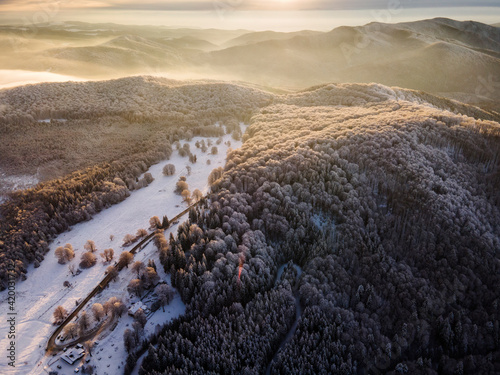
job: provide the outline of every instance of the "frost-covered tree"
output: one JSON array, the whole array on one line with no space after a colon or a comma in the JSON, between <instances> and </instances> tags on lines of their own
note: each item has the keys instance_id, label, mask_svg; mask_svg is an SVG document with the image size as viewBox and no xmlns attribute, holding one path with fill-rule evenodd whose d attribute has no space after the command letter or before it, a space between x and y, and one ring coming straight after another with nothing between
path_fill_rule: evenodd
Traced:
<instances>
[{"instance_id":1,"label":"frost-covered tree","mask_svg":"<svg viewBox=\"0 0 500 375\"><path fill-rule=\"evenodd\" d=\"M138 309L134 315L134 320L138 322L142 328L144 328L147 322L147 317L143 310L142 309Z\"/></svg>"},{"instance_id":2,"label":"frost-covered tree","mask_svg":"<svg viewBox=\"0 0 500 375\"><path fill-rule=\"evenodd\" d=\"M138 239L134 236L130 234L126 234L123 239L124 246L127 246L131 244L137 240Z\"/></svg>"},{"instance_id":3,"label":"frost-covered tree","mask_svg":"<svg viewBox=\"0 0 500 375\"><path fill-rule=\"evenodd\" d=\"M182 191L181 195L183 199L183 201L190 205L191 201L191 194L189 190L186 189Z\"/></svg>"},{"instance_id":4,"label":"frost-covered tree","mask_svg":"<svg viewBox=\"0 0 500 375\"><path fill-rule=\"evenodd\" d=\"M147 230L142 228L140 230L139 228L136 234L136 237L141 238L143 238L147 236L148 234ZM156 222L155 224L157 224Z\"/></svg>"},{"instance_id":5,"label":"frost-covered tree","mask_svg":"<svg viewBox=\"0 0 500 375\"><path fill-rule=\"evenodd\" d=\"M56 258L58 259L58 263L60 264L64 264L72 260L75 256L74 250L71 244L67 244L63 246L65 247L60 246L56 248L55 253Z\"/></svg>"},{"instance_id":6,"label":"frost-covered tree","mask_svg":"<svg viewBox=\"0 0 500 375\"><path fill-rule=\"evenodd\" d=\"M105 273L110 275L111 280L116 281L117 278L119 273L117 268L114 266L108 266L106 269Z\"/></svg>"},{"instance_id":7,"label":"frost-covered tree","mask_svg":"<svg viewBox=\"0 0 500 375\"><path fill-rule=\"evenodd\" d=\"M153 229L157 229L161 228L161 222L158 216L154 216L149 219L150 228Z\"/></svg>"},{"instance_id":8,"label":"frost-covered tree","mask_svg":"<svg viewBox=\"0 0 500 375\"><path fill-rule=\"evenodd\" d=\"M84 253L83 253L81 257L80 267L83 268L88 268L92 267L96 264L97 260L96 256L91 252L89 251Z\"/></svg>"},{"instance_id":9,"label":"frost-covered tree","mask_svg":"<svg viewBox=\"0 0 500 375\"><path fill-rule=\"evenodd\" d=\"M143 262L139 261L135 261L131 266L131 270L136 273L138 279L140 277L146 268L146 266Z\"/></svg>"},{"instance_id":10,"label":"frost-covered tree","mask_svg":"<svg viewBox=\"0 0 500 375\"><path fill-rule=\"evenodd\" d=\"M66 309L62 306L60 305L56 307L53 314L56 325L57 324L61 323L68 315L68 313Z\"/></svg>"},{"instance_id":11,"label":"frost-covered tree","mask_svg":"<svg viewBox=\"0 0 500 375\"><path fill-rule=\"evenodd\" d=\"M72 323L72 322L66 325L63 330L63 334L66 336L73 338L76 336L78 328L77 327L76 323Z\"/></svg>"},{"instance_id":12,"label":"frost-covered tree","mask_svg":"<svg viewBox=\"0 0 500 375\"><path fill-rule=\"evenodd\" d=\"M174 292L172 288L167 284L161 284L156 287L155 292L158 296L158 300L163 309L163 313L165 311L164 306L170 304L174 296Z\"/></svg>"},{"instance_id":13,"label":"frost-covered tree","mask_svg":"<svg viewBox=\"0 0 500 375\"><path fill-rule=\"evenodd\" d=\"M132 279L129 283L127 287L128 292L137 296L137 297L141 297L142 293L144 290L144 284L142 280L140 279Z\"/></svg>"},{"instance_id":14,"label":"frost-covered tree","mask_svg":"<svg viewBox=\"0 0 500 375\"><path fill-rule=\"evenodd\" d=\"M103 317L105 315L103 307L100 303L95 303L92 305L92 309L93 315L96 321L99 322Z\"/></svg>"},{"instance_id":15,"label":"frost-covered tree","mask_svg":"<svg viewBox=\"0 0 500 375\"><path fill-rule=\"evenodd\" d=\"M124 267L128 268L128 265L132 262L133 258L133 254L127 251L125 251L120 254L120 255L118 263L119 267Z\"/></svg>"},{"instance_id":16,"label":"frost-covered tree","mask_svg":"<svg viewBox=\"0 0 500 375\"><path fill-rule=\"evenodd\" d=\"M203 197L203 193L198 189L195 189L192 194L192 200L193 198L196 202L198 201Z\"/></svg>"},{"instance_id":17,"label":"frost-covered tree","mask_svg":"<svg viewBox=\"0 0 500 375\"><path fill-rule=\"evenodd\" d=\"M176 168L175 170L175 165L170 163L171 164L166 164L163 169L163 174L166 176L170 176L175 174Z\"/></svg>"},{"instance_id":18,"label":"frost-covered tree","mask_svg":"<svg viewBox=\"0 0 500 375\"><path fill-rule=\"evenodd\" d=\"M85 243L84 248L85 250L92 253L96 251L97 249L97 248L94 241L90 240L89 240Z\"/></svg>"},{"instance_id":19,"label":"frost-covered tree","mask_svg":"<svg viewBox=\"0 0 500 375\"><path fill-rule=\"evenodd\" d=\"M111 248L107 249L105 249L100 255L104 260L104 262L111 262L114 257L114 250Z\"/></svg>"},{"instance_id":20,"label":"frost-covered tree","mask_svg":"<svg viewBox=\"0 0 500 375\"><path fill-rule=\"evenodd\" d=\"M91 322L91 318L89 317L85 311L84 311L82 312L81 312L79 317L77 321L76 320L79 335L82 336L87 332L90 327Z\"/></svg>"},{"instance_id":21,"label":"frost-covered tree","mask_svg":"<svg viewBox=\"0 0 500 375\"><path fill-rule=\"evenodd\" d=\"M176 184L175 193L180 195L183 191L188 189L188 185L184 176L182 176Z\"/></svg>"},{"instance_id":22,"label":"frost-covered tree","mask_svg":"<svg viewBox=\"0 0 500 375\"><path fill-rule=\"evenodd\" d=\"M136 343L135 336L131 330L127 328L128 329L125 329L123 337L124 341L124 345L127 352L130 352L134 347L135 349Z\"/></svg>"}]
</instances>

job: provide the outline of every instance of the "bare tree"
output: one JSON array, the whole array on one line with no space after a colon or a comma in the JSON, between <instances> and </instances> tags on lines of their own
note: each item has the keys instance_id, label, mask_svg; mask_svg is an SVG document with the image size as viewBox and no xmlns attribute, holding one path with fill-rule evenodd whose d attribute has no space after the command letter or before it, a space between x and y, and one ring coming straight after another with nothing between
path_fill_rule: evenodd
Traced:
<instances>
[{"instance_id":1,"label":"bare tree","mask_svg":"<svg viewBox=\"0 0 500 375\"><path fill-rule=\"evenodd\" d=\"M161 284L156 287L155 291L158 296L158 299L163 309L163 313L165 311L164 306L169 304L172 300L174 296L174 292L172 288L167 284Z\"/></svg>"},{"instance_id":2,"label":"bare tree","mask_svg":"<svg viewBox=\"0 0 500 375\"><path fill-rule=\"evenodd\" d=\"M84 249L93 253L94 252L98 249L97 248L94 241L90 240L89 240L85 243L84 248Z\"/></svg>"},{"instance_id":3,"label":"bare tree","mask_svg":"<svg viewBox=\"0 0 500 375\"><path fill-rule=\"evenodd\" d=\"M92 311L94 316L98 323L100 321L105 314L104 315L104 310L103 306L99 303L94 303L92 307Z\"/></svg>"},{"instance_id":4,"label":"bare tree","mask_svg":"<svg viewBox=\"0 0 500 375\"><path fill-rule=\"evenodd\" d=\"M116 267L112 266L108 266L105 272L106 274L110 274L110 276L111 280L115 281L117 278L119 273Z\"/></svg>"},{"instance_id":5,"label":"bare tree","mask_svg":"<svg viewBox=\"0 0 500 375\"><path fill-rule=\"evenodd\" d=\"M196 201L198 201L203 197L203 193L198 189L195 189L192 194L192 198Z\"/></svg>"},{"instance_id":6,"label":"bare tree","mask_svg":"<svg viewBox=\"0 0 500 375\"><path fill-rule=\"evenodd\" d=\"M71 336L71 338L74 338L77 332L77 325L74 323L68 323L65 327L63 331L64 335L67 336Z\"/></svg>"},{"instance_id":7,"label":"bare tree","mask_svg":"<svg viewBox=\"0 0 500 375\"><path fill-rule=\"evenodd\" d=\"M146 229L139 229L136 234L136 237L141 238L145 237L149 234L148 233Z\"/></svg>"},{"instance_id":8,"label":"bare tree","mask_svg":"<svg viewBox=\"0 0 500 375\"><path fill-rule=\"evenodd\" d=\"M132 262L133 258L133 254L127 251L121 253L119 258L118 265L119 263L120 267L124 267L128 268L128 265Z\"/></svg>"},{"instance_id":9,"label":"bare tree","mask_svg":"<svg viewBox=\"0 0 500 375\"><path fill-rule=\"evenodd\" d=\"M175 165L173 164L166 164L163 169L163 173L165 176L169 176L174 175L176 170L175 169Z\"/></svg>"},{"instance_id":10,"label":"bare tree","mask_svg":"<svg viewBox=\"0 0 500 375\"><path fill-rule=\"evenodd\" d=\"M104 262L109 262L113 259L114 255L114 250L111 248L107 249L105 249L100 255L104 260Z\"/></svg>"},{"instance_id":11,"label":"bare tree","mask_svg":"<svg viewBox=\"0 0 500 375\"><path fill-rule=\"evenodd\" d=\"M153 229L157 229L161 228L161 222L158 216L154 216L149 219L150 228Z\"/></svg>"},{"instance_id":12,"label":"bare tree","mask_svg":"<svg viewBox=\"0 0 500 375\"><path fill-rule=\"evenodd\" d=\"M96 256L91 252L90 251L85 253L83 253L81 258L80 267L84 268L88 268L92 267L96 264L97 260Z\"/></svg>"},{"instance_id":13,"label":"bare tree","mask_svg":"<svg viewBox=\"0 0 500 375\"><path fill-rule=\"evenodd\" d=\"M58 324L62 322L68 315L68 313L66 309L62 306L60 305L55 308L53 315L56 323Z\"/></svg>"},{"instance_id":14,"label":"bare tree","mask_svg":"<svg viewBox=\"0 0 500 375\"><path fill-rule=\"evenodd\" d=\"M124 237L123 242L124 242L124 246L127 246L131 244L136 241L136 237L130 234L126 234Z\"/></svg>"},{"instance_id":15,"label":"bare tree","mask_svg":"<svg viewBox=\"0 0 500 375\"><path fill-rule=\"evenodd\" d=\"M139 278L142 273L145 269L146 267L143 262L139 261L135 261L132 265L131 267L132 271L136 272L137 274L137 278Z\"/></svg>"},{"instance_id":16,"label":"bare tree","mask_svg":"<svg viewBox=\"0 0 500 375\"><path fill-rule=\"evenodd\" d=\"M128 293L134 294L138 297L140 297L143 291L143 284L142 280L138 279L132 279L129 283L127 289L130 292Z\"/></svg>"}]
</instances>

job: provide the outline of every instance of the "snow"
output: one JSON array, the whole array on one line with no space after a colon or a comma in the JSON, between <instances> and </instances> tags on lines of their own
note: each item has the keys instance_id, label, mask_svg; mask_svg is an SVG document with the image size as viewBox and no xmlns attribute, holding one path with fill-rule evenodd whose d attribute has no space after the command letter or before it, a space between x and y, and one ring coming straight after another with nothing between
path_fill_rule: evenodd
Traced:
<instances>
[{"instance_id":1,"label":"snow","mask_svg":"<svg viewBox=\"0 0 500 375\"><path fill-rule=\"evenodd\" d=\"M61 357L65 362L71 365L75 363L78 359L82 358L85 354L85 350L80 346L82 345L76 345L80 347L76 348L73 348L65 352L64 353Z\"/></svg>"},{"instance_id":2,"label":"snow","mask_svg":"<svg viewBox=\"0 0 500 375\"><path fill-rule=\"evenodd\" d=\"M3 194L8 193L6 192L22 189L26 189L35 186L40 181L36 175L9 175L6 173L0 171L0 204L6 199Z\"/></svg>"},{"instance_id":3,"label":"snow","mask_svg":"<svg viewBox=\"0 0 500 375\"><path fill-rule=\"evenodd\" d=\"M87 355L86 359L90 359L89 364L96 367L94 373L102 375L113 375L117 373L122 373L123 367L125 363L127 355L123 342L123 334L126 329L132 329L133 318L125 313L119 320L116 328L112 331L107 330L98 339L98 344L94 348L91 357ZM176 293L173 300L170 304L165 306L165 312L160 308L150 316L148 313L148 320L144 329L144 336L146 337L154 333L157 325L161 325L181 315L185 312L185 305L181 300L180 295ZM109 288L102 292L103 296L97 298L102 302L113 296L121 294L124 302L128 299L128 294L125 289L129 280L136 277L134 273L129 269L121 272L119 281L111 283ZM155 260L157 267L157 272L161 279L171 286L170 276L164 273L163 268L160 264L157 256L151 256L157 254L156 247L151 243L136 255L135 260L140 260L144 262L151 258ZM127 308L140 300L136 297L130 299L126 302ZM177 226L173 226L167 233L173 230L177 231ZM89 306L96 301L93 299L89 304Z\"/></svg>"},{"instance_id":4,"label":"snow","mask_svg":"<svg viewBox=\"0 0 500 375\"><path fill-rule=\"evenodd\" d=\"M50 123L52 121L58 121L65 122L68 120L66 119L52 119L48 118L50 119L42 119L37 121L40 123Z\"/></svg>"},{"instance_id":5,"label":"snow","mask_svg":"<svg viewBox=\"0 0 500 375\"><path fill-rule=\"evenodd\" d=\"M0 374L38 374L50 368L57 371L56 365L69 366L55 357L46 356L45 349L49 337L55 329L53 325L53 310L60 304L70 312L74 309L76 301L84 298L101 280L108 265L99 260L94 267L84 270L78 275L72 276L67 265L72 264L78 267L85 242L91 238L97 246L97 254L107 248L114 248L116 260L122 251L130 249L121 247L123 237L129 233L135 235L138 229L149 227L149 219L153 216L172 218L187 207L180 196L173 193L177 181L180 175L185 175L191 191L197 188L204 192L208 190L207 180L211 170L224 165L228 146L223 143L231 141L231 148L241 147L241 142L233 140L230 135L225 135L221 144L217 145L219 152L215 155L210 155L196 148L195 143L207 138L195 137L189 142L182 141L181 144L189 143L192 153L197 155L197 164L191 164L187 157L181 158L175 150L170 159L151 166L149 171L155 179L149 186L133 192L126 200L105 210L94 216L92 220L78 224L56 238L50 245L50 249L40 267L35 269L33 265L28 266L28 280L16 282L16 367L12 368L4 361L0 361ZM105 330L101 335L106 335L95 349L99 353L92 355L90 363L96 366L98 374L115 374L119 365L122 369L126 356L123 344L123 332L132 322L132 318L124 314L113 331ZM126 288L129 281L135 277L130 269L123 269L117 282L111 282L109 286L89 302L85 309L89 309L96 302L103 303L112 296L120 297L128 307L136 300L130 300ZM149 318L145 330L146 334L153 333L156 325L183 314L185 307L177 293L169 306L165 306L165 313L161 308ZM160 264L156 247L151 243L135 255L135 260L146 262L150 259L154 259L160 278L170 284L169 275L165 275ZM75 257L69 264L59 265L54 255L55 248L70 242L75 250ZM162 169L166 163L173 163L176 167L176 176L163 176ZM0 310L7 311L7 290L0 293ZM5 353L8 347L7 334L0 337L0 352ZM0 332L8 332L7 318L0 321ZM165 232L176 232L178 225L174 225ZM62 286L66 279L73 285L68 288ZM192 167L191 175L187 176L186 164ZM211 159L211 166L206 165L206 159ZM67 367L64 373L74 372ZM242 125L243 133L247 126ZM114 239L110 240L110 235L114 235ZM214 144L217 139L211 138ZM100 361L93 357L101 357Z\"/></svg>"},{"instance_id":6,"label":"snow","mask_svg":"<svg viewBox=\"0 0 500 375\"><path fill-rule=\"evenodd\" d=\"M335 231L335 224L334 220L329 218L323 213L320 214L316 214L312 215L311 219L317 228L323 231L329 227L332 231L333 234Z\"/></svg>"}]
</instances>

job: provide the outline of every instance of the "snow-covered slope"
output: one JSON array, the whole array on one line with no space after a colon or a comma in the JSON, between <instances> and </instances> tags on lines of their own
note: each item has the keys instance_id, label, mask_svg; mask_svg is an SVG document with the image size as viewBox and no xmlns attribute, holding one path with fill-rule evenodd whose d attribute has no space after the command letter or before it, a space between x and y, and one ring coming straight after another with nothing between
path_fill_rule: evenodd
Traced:
<instances>
[{"instance_id":1,"label":"snow-covered slope","mask_svg":"<svg viewBox=\"0 0 500 375\"><path fill-rule=\"evenodd\" d=\"M69 231L60 235L51 245L50 250L39 268L30 267L30 277L25 281L16 283L17 338L16 343L16 368L8 367L4 360L0 364L0 374L39 374L50 367L54 369L62 362L54 362L54 358L45 356L45 348L48 338L54 330L52 314L56 306L63 305L69 312L73 309L76 301L85 297L102 279L107 265L98 260L97 264L76 276L72 276L67 265L59 265L54 254L55 248L68 243L73 245L76 255L71 263L78 267L85 242L90 239L96 242L98 253L107 248L114 248L116 259L122 251L129 249L121 247L123 237L127 234L135 234L139 228L149 228L149 219L153 216L164 216L173 217L186 208L180 196L174 194L175 185L180 175L186 176L190 191L196 189L206 192L208 188L207 178L213 168L224 166L226 153L230 146L224 142L231 141L231 148L238 148L242 143L226 135L218 146L218 153L214 155L203 153L194 144L204 138L196 137L189 142L192 154L197 155L197 163L191 164L186 157L180 157L176 151L170 159L152 166L148 171L155 179L149 186L133 192L126 200L94 216L92 220L76 225ZM97 354L92 357L91 363L97 365L99 374L115 374L116 368L124 361L123 331L131 322L129 318L123 318L115 330L104 339L101 345L96 347ZM92 299L88 306L95 302L103 303L111 296L121 297L125 301L129 298L126 289L129 280L133 278L131 271L126 269L120 273L119 282L110 284L109 288ZM171 307L166 307L166 312L157 311L147 325L146 334L151 333L157 325L182 313L183 309L181 300L177 295ZM136 260L155 259L159 269L161 268L155 247L151 244L136 255ZM163 176L162 169L167 162L176 165L176 176ZM1 311L6 311L8 290L1 293L0 304ZM0 349L4 354L8 346L7 337L1 337ZM8 328L6 318L0 322L0 331L7 332ZM73 285L69 289L62 285L67 280ZM189 176L186 169L187 164L192 170ZM177 225L168 229L175 233ZM211 165L207 165L207 159L211 159ZM65 371L70 369L66 364ZM211 139L214 144L217 139ZM243 124L242 131L246 131Z\"/></svg>"}]
</instances>

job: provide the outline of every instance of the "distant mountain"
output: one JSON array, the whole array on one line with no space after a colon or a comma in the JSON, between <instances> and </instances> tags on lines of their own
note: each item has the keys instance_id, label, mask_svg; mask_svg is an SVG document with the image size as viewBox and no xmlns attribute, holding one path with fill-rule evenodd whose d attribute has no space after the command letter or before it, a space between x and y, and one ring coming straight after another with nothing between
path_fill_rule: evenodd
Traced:
<instances>
[{"instance_id":1,"label":"distant mountain","mask_svg":"<svg viewBox=\"0 0 500 375\"><path fill-rule=\"evenodd\" d=\"M172 38L168 37L162 39L162 43L165 45L171 46L172 48L189 49L204 51L210 51L220 49L219 46L206 40L190 36L183 36L178 38Z\"/></svg>"},{"instance_id":2,"label":"distant mountain","mask_svg":"<svg viewBox=\"0 0 500 375\"><path fill-rule=\"evenodd\" d=\"M236 38L230 40L222 45L225 49L226 48L237 46L241 46L261 42L271 40L285 40L290 39L296 36L309 36L321 34L321 32L304 30L305 31L292 32L288 33L282 32L267 31L259 32L254 32L242 35Z\"/></svg>"},{"instance_id":3,"label":"distant mountain","mask_svg":"<svg viewBox=\"0 0 500 375\"><path fill-rule=\"evenodd\" d=\"M110 78L133 74L163 73L182 79L189 77L244 81L269 87L294 90L331 82L377 83L425 91L500 111L500 28L472 21L462 22L441 18L421 21L395 24L372 23L358 27L340 27L328 32L299 31L293 33L233 31L218 30L170 29L163 27L70 23L40 28L36 38L27 37L21 31L11 27L0 27L0 43L3 53L0 57L0 69L48 70L54 73L74 75L76 71L82 78Z\"/></svg>"},{"instance_id":4,"label":"distant mountain","mask_svg":"<svg viewBox=\"0 0 500 375\"><path fill-rule=\"evenodd\" d=\"M340 27L329 32L316 35L300 36L285 40L270 40L243 46L238 46L210 53L208 61L212 67L224 66L230 70L238 70L244 79L253 81L265 78L268 84L283 85L289 84L298 86L328 81L380 82L380 83L436 92L449 92L462 90L473 92L478 82L477 73L498 75L500 71L500 30L491 26L473 22L459 22L443 19L391 25L374 23L361 27Z\"/></svg>"}]
</instances>

